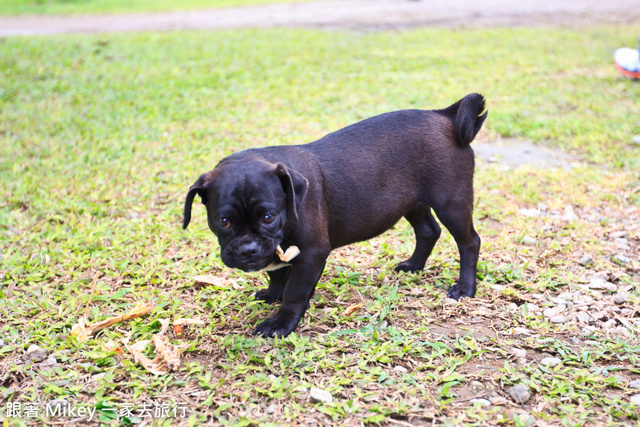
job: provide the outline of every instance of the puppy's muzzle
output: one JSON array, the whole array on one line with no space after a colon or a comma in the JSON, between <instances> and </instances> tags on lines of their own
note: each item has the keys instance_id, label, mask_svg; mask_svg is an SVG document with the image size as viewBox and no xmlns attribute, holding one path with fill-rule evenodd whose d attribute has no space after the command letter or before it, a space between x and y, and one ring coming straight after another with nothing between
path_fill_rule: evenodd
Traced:
<instances>
[{"instance_id":1,"label":"puppy's muzzle","mask_svg":"<svg viewBox=\"0 0 640 427\"><path fill-rule=\"evenodd\" d=\"M276 257L275 250L278 244L270 239L241 239L240 241L232 242L224 248L221 253L222 261L229 267L234 268L238 268L246 272L257 271L261 270L273 262Z\"/></svg>"}]
</instances>

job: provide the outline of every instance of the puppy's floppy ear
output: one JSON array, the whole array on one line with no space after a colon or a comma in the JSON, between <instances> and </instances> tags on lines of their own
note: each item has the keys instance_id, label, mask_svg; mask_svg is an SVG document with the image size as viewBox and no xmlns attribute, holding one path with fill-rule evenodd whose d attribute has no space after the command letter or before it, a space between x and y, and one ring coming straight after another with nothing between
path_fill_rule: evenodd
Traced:
<instances>
[{"instance_id":1,"label":"puppy's floppy ear","mask_svg":"<svg viewBox=\"0 0 640 427\"><path fill-rule=\"evenodd\" d=\"M296 171L288 168L282 164L277 164L275 172L279 178L287 195L287 221L294 219L298 219L298 215L297 210L301 205L309 185L308 180L303 175Z\"/></svg>"},{"instance_id":2,"label":"puppy's floppy ear","mask_svg":"<svg viewBox=\"0 0 640 427\"><path fill-rule=\"evenodd\" d=\"M209 173L205 173L199 177L197 181L190 187L188 192L186 198L184 209L183 224L183 229L186 229L190 222L191 216L191 210L193 201L196 195L200 195L203 204L207 204L207 195L208 185L211 179Z\"/></svg>"}]
</instances>

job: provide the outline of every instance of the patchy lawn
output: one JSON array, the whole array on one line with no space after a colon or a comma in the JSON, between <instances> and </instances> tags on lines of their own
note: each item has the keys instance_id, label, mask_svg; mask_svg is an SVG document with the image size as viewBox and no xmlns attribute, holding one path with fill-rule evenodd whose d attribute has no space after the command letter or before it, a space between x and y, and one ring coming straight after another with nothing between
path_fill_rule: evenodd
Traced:
<instances>
[{"instance_id":1,"label":"patchy lawn","mask_svg":"<svg viewBox=\"0 0 640 427\"><path fill-rule=\"evenodd\" d=\"M246 424L402 424L617 425L638 423L640 384L640 259L640 149L632 140L640 131L640 85L617 76L611 54L636 28L599 26L576 30L504 29L429 30L375 33L262 30L1 39L0 44L0 259L0 419L9 425L98 421L119 426L155 419L156 425ZM502 137L523 138L570 153L579 159L571 168L507 167L500 162L479 162L476 174L475 224L482 239L478 297L458 303L447 300L444 293L458 275L457 249L446 231L422 274L395 274L392 268L413 250L412 230L405 221L378 238L333 252L308 312L295 334L279 340L252 337L254 326L277 308L253 301L252 294L265 285L265 276L225 269L199 205L189 230L181 230L181 210L188 185L225 155L249 147L307 142L359 119L395 109L444 107L472 91L486 95L490 116L479 140L490 143ZM206 324L185 326L179 335L171 326L164 336L182 348L182 365L168 375L153 375L136 363L125 345L150 339L162 329L162 320L201 319ZM90 323L126 313L141 301L156 306L150 315L115 325L80 343L70 331L85 314ZM314 388L329 392L331 403L309 398ZM199 283L192 277L209 273L217 278L213 284ZM154 356L151 344L144 354Z\"/></svg>"}]
</instances>

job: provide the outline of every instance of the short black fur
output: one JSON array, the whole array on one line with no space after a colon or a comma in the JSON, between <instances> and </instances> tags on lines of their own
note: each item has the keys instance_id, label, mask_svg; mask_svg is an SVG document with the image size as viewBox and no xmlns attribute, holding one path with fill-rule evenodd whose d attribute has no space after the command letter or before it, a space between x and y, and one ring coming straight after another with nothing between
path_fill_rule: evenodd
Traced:
<instances>
[{"instance_id":1,"label":"short black fur","mask_svg":"<svg viewBox=\"0 0 640 427\"><path fill-rule=\"evenodd\" d=\"M474 297L476 290L476 271L481 239L474 229L472 220L474 155L470 145L487 117L484 96L472 93L448 108L437 110L403 110L372 117L329 134L317 141L305 145L265 147L236 153L221 161L215 169L202 175L190 189L186 197L183 228L190 224L192 200L199 194L207 208L209 228L218 236L223 262L230 267L247 271L268 270L270 281L268 288L258 292L255 298L270 303L282 300L282 306L276 314L258 325L254 333L266 336L285 336L294 330L306 311L329 254L335 248L374 237L389 229L404 215L414 229L417 245L410 258L398 264L396 271L421 271L442 232L431 211L453 235L460 251L460 276L457 284L448 289L450 298ZM275 247L299 246L300 255L286 265L277 259Z\"/></svg>"}]
</instances>

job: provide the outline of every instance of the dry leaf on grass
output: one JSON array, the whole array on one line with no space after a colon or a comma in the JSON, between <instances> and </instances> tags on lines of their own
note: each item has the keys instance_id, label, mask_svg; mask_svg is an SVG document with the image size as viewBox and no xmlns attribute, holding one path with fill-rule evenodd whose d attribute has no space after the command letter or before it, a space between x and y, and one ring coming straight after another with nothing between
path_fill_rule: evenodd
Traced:
<instances>
[{"instance_id":1,"label":"dry leaf on grass","mask_svg":"<svg viewBox=\"0 0 640 427\"><path fill-rule=\"evenodd\" d=\"M207 274L205 275L198 275L193 277L193 280L200 283L204 283L222 288L228 288L229 286L236 290L244 289L238 284L236 279L232 279L215 276L211 274Z\"/></svg>"},{"instance_id":2,"label":"dry leaf on grass","mask_svg":"<svg viewBox=\"0 0 640 427\"><path fill-rule=\"evenodd\" d=\"M359 309L363 307L363 304L359 303L361 304L355 304L350 306L345 309L344 315L347 316L351 315L354 312Z\"/></svg>"},{"instance_id":3,"label":"dry leaf on grass","mask_svg":"<svg viewBox=\"0 0 640 427\"><path fill-rule=\"evenodd\" d=\"M224 286L225 284L222 278L208 274L204 275L198 275L193 277L194 280L201 283L204 283L217 286Z\"/></svg>"},{"instance_id":4,"label":"dry leaf on grass","mask_svg":"<svg viewBox=\"0 0 640 427\"><path fill-rule=\"evenodd\" d=\"M276 249L276 253L279 258L284 262L288 262L300 254L300 249L296 246L292 246L288 247L286 251L283 252L282 248L278 245Z\"/></svg>"},{"instance_id":5,"label":"dry leaf on grass","mask_svg":"<svg viewBox=\"0 0 640 427\"><path fill-rule=\"evenodd\" d=\"M152 360L146 357L143 352L150 340L144 340L136 343L130 346L127 346L127 348L134 357L134 361L138 363L143 366L146 370L154 374L159 375L163 375L168 373L169 369L162 359L159 355Z\"/></svg>"},{"instance_id":6,"label":"dry leaf on grass","mask_svg":"<svg viewBox=\"0 0 640 427\"><path fill-rule=\"evenodd\" d=\"M113 317L97 323L91 324L87 323L85 317L80 317L77 324L71 329L71 335L77 338L81 342L86 341L90 336L94 335L101 330L118 323L147 315L153 310L154 306L150 303L139 302L131 311L124 315Z\"/></svg>"},{"instance_id":7,"label":"dry leaf on grass","mask_svg":"<svg viewBox=\"0 0 640 427\"><path fill-rule=\"evenodd\" d=\"M170 343L165 335L159 334L155 334L152 339L156 349L157 356L155 360L159 358L161 359L169 370L175 369L179 367L181 362L179 357L180 355L178 348Z\"/></svg>"},{"instance_id":8,"label":"dry leaf on grass","mask_svg":"<svg viewBox=\"0 0 640 427\"><path fill-rule=\"evenodd\" d=\"M178 368L181 364L180 359L180 348L170 343L165 335L170 323L170 319L160 320L162 326L161 331L153 336L152 340L155 347L156 357L152 360L144 356L143 352L150 340L144 340L127 347L134 357L134 360L150 372L157 375L167 374L171 370Z\"/></svg>"}]
</instances>

